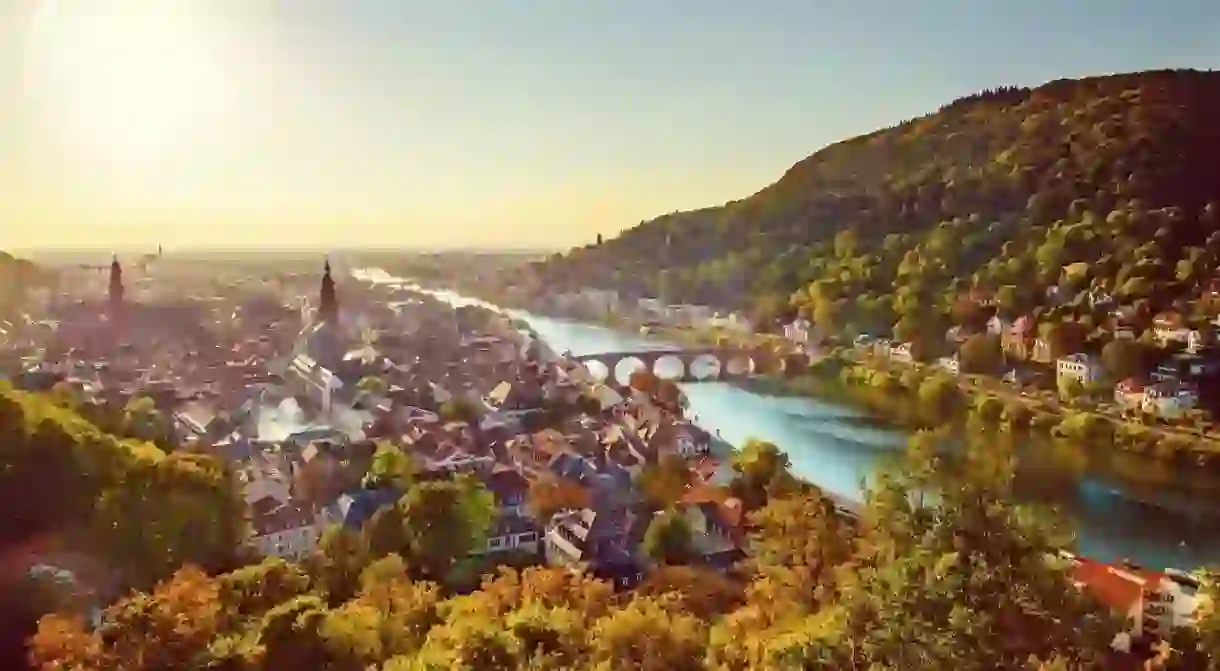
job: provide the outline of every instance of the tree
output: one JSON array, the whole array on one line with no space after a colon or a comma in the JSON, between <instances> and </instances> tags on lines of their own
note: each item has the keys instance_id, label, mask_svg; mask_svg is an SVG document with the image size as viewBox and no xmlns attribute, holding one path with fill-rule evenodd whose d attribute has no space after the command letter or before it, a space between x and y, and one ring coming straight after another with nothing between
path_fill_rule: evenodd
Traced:
<instances>
[{"instance_id":1,"label":"tree","mask_svg":"<svg viewBox=\"0 0 1220 671\"><path fill-rule=\"evenodd\" d=\"M461 422L471 424L479 420L479 413L473 404L466 400L461 398L454 398L442 404L439 413L439 417L446 422Z\"/></svg>"},{"instance_id":2,"label":"tree","mask_svg":"<svg viewBox=\"0 0 1220 671\"><path fill-rule=\"evenodd\" d=\"M222 600L231 612L243 618L260 617L277 605L308 592L310 585L310 576L300 567L277 557L270 557L255 565L245 567L219 577L220 593Z\"/></svg>"},{"instance_id":3,"label":"tree","mask_svg":"<svg viewBox=\"0 0 1220 671\"><path fill-rule=\"evenodd\" d=\"M440 581L447 577L457 561L464 558L474 549L483 545L495 512L494 499L481 485L467 476L459 476L457 480L424 482L415 484L399 502L405 531L410 564L420 569L425 576Z\"/></svg>"},{"instance_id":4,"label":"tree","mask_svg":"<svg viewBox=\"0 0 1220 671\"><path fill-rule=\"evenodd\" d=\"M342 526L334 525L326 529L322 534L317 547L309 562L309 568L314 582L331 604L338 604L351 598L358 591L361 572L368 566L369 558L361 538L355 533Z\"/></svg>"},{"instance_id":5,"label":"tree","mask_svg":"<svg viewBox=\"0 0 1220 671\"><path fill-rule=\"evenodd\" d=\"M998 337L990 334L974 334L969 337L961 347L959 354L959 361L962 372L990 374L998 371L1003 361L1003 356Z\"/></svg>"},{"instance_id":6,"label":"tree","mask_svg":"<svg viewBox=\"0 0 1220 671\"><path fill-rule=\"evenodd\" d=\"M742 501L745 508L749 510L762 507L771 496L783 495L799 489L799 485L789 470L789 458L772 443L755 439L748 439L732 457L732 465L735 475L730 484L730 492Z\"/></svg>"},{"instance_id":7,"label":"tree","mask_svg":"<svg viewBox=\"0 0 1220 671\"><path fill-rule=\"evenodd\" d=\"M657 598L666 597L680 600L679 612L688 613L703 621L709 621L728 614L744 604L744 592L741 585L715 570L696 566L662 565L649 572L645 580L635 591L637 595Z\"/></svg>"},{"instance_id":8,"label":"tree","mask_svg":"<svg viewBox=\"0 0 1220 671\"><path fill-rule=\"evenodd\" d=\"M381 559L392 553L399 553L406 552L408 548L408 539L401 507L395 505L389 505L377 510L368 520L361 531L362 541L370 559Z\"/></svg>"},{"instance_id":9,"label":"tree","mask_svg":"<svg viewBox=\"0 0 1220 671\"><path fill-rule=\"evenodd\" d=\"M581 487L566 480L553 477L542 477L531 482L527 500L527 506L531 515L536 519L543 521L549 520L555 513L565 509L580 509L588 507L591 502L588 491Z\"/></svg>"},{"instance_id":10,"label":"tree","mask_svg":"<svg viewBox=\"0 0 1220 671\"><path fill-rule=\"evenodd\" d=\"M655 464L646 465L640 475L639 488L653 510L667 509L678 502L693 482L692 473L684 458L676 454L666 454Z\"/></svg>"},{"instance_id":11,"label":"tree","mask_svg":"<svg viewBox=\"0 0 1220 671\"><path fill-rule=\"evenodd\" d=\"M1058 390L1061 398L1069 401L1078 399L1084 392L1084 387L1079 379L1072 377L1060 376L1057 381Z\"/></svg>"},{"instance_id":12,"label":"tree","mask_svg":"<svg viewBox=\"0 0 1220 671\"><path fill-rule=\"evenodd\" d=\"M1119 624L1074 588L1066 563L1055 557L1062 538L1045 516L1011 505L1012 452L993 441L972 441L949 486L936 488L937 500L933 503L919 493L930 486L928 466L914 463L904 473L885 474L868 496L860 547L860 570L842 589L838 626L850 633L848 639L825 638L816 648L797 649L788 663L810 662L808 655L847 656L840 668L879 666L886 668L1022 668L1032 659L1048 661L1057 656L1069 664L1089 669L1100 663Z\"/></svg>"},{"instance_id":13,"label":"tree","mask_svg":"<svg viewBox=\"0 0 1220 671\"><path fill-rule=\"evenodd\" d=\"M766 506L749 514L752 548L755 560L760 564L800 569L809 573L809 579L816 585L824 573L850 558L852 531L837 512L834 502L815 489L797 495L769 500Z\"/></svg>"},{"instance_id":14,"label":"tree","mask_svg":"<svg viewBox=\"0 0 1220 671\"><path fill-rule=\"evenodd\" d=\"M627 668L648 671L702 671L706 644L706 636L704 624L686 614L670 612L659 600L638 598L596 623L591 638L593 645L593 668Z\"/></svg>"},{"instance_id":15,"label":"tree","mask_svg":"<svg viewBox=\"0 0 1220 671\"><path fill-rule=\"evenodd\" d=\"M951 379L943 375L933 375L923 380L918 387L918 397L922 413L932 423L942 423L952 418L960 402L960 392L955 382Z\"/></svg>"},{"instance_id":16,"label":"tree","mask_svg":"<svg viewBox=\"0 0 1220 671\"><path fill-rule=\"evenodd\" d=\"M368 489L373 489L383 487L393 487L401 491L407 491L416 477L417 468L413 459L398 447L388 442L378 441L370 465L363 478L363 486Z\"/></svg>"},{"instance_id":17,"label":"tree","mask_svg":"<svg viewBox=\"0 0 1220 671\"><path fill-rule=\"evenodd\" d=\"M679 512L667 511L656 515L649 524L642 543L642 550L649 557L660 563L670 565L680 565L689 563L693 557L693 550L692 530L688 521Z\"/></svg>"},{"instance_id":18,"label":"tree","mask_svg":"<svg viewBox=\"0 0 1220 671\"><path fill-rule=\"evenodd\" d=\"M1138 375L1144 371L1144 348L1138 341L1127 339L1116 339L1107 344L1102 350L1101 355L1102 362L1111 378L1115 380L1123 380L1133 376Z\"/></svg>"},{"instance_id":19,"label":"tree","mask_svg":"<svg viewBox=\"0 0 1220 671\"><path fill-rule=\"evenodd\" d=\"M358 390L383 396L388 393L389 387L387 382L382 378L378 376L367 376L360 379L356 384Z\"/></svg>"}]
</instances>

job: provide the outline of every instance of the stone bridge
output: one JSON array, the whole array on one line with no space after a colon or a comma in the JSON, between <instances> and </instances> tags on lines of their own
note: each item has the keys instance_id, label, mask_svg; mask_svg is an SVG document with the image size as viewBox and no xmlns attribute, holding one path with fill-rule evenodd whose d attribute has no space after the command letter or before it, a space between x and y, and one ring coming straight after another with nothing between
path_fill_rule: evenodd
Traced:
<instances>
[{"instance_id":1,"label":"stone bridge","mask_svg":"<svg viewBox=\"0 0 1220 671\"><path fill-rule=\"evenodd\" d=\"M580 355L571 357L586 366L592 374L602 379L611 379L621 384L627 384L632 373L638 370L650 371L660 378L677 382L703 382L748 377L755 374L794 372L808 367L808 356L797 354L779 357L769 350L733 348L685 348L610 352Z\"/></svg>"}]
</instances>

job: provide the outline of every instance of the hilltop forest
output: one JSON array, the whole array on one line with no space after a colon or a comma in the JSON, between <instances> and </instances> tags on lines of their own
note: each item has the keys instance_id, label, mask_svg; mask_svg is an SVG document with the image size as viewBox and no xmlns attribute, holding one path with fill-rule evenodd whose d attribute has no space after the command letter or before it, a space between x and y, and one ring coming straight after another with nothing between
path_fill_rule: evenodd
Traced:
<instances>
[{"instance_id":1,"label":"hilltop forest","mask_svg":"<svg viewBox=\"0 0 1220 671\"><path fill-rule=\"evenodd\" d=\"M929 115L824 148L790 168L780 180L749 197L717 207L666 215L624 231L620 236L533 264L515 281L551 292L591 287L616 289L628 296L662 296L668 300L749 309L764 323L800 308L825 327L890 328L900 319L934 322L961 295L972 290L1005 293L1010 312L1038 306L1046 288L1064 284L1107 291L1119 299L1145 300L1153 310L1199 294L1220 258L1220 126L1220 73L1185 70L1147 72L1051 82L1036 88L1003 87L958 99Z\"/></svg>"},{"instance_id":2,"label":"hilltop forest","mask_svg":"<svg viewBox=\"0 0 1220 671\"><path fill-rule=\"evenodd\" d=\"M30 289L47 284L52 279L46 271L28 260L16 258L0 250L0 321L16 314L27 297Z\"/></svg>"}]
</instances>

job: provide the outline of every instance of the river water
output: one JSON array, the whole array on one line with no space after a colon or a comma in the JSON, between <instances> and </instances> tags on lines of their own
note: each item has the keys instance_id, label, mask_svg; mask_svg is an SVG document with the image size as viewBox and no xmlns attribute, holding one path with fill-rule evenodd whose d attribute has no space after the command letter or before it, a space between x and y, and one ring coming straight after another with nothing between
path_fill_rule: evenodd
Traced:
<instances>
[{"instance_id":1,"label":"river water","mask_svg":"<svg viewBox=\"0 0 1220 671\"><path fill-rule=\"evenodd\" d=\"M1025 449L1018 475L1018 497L1053 505L1074 522L1079 553L1103 561L1129 559L1151 568L1173 567L1188 570L1204 565L1220 564L1220 496L1181 493L1175 486L1135 487L1106 467L1069 468L1052 450ZM737 446L750 437L772 441L789 455L794 473L826 490L854 499L860 498L862 488L883 457L905 449L906 434L881 428L861 411L805 397L777 396L751 391L723 382L701 382L681 385L689 401L690 415L701 426ZM506 313L528 322L533 331L557 352L568 351L575 355L671 348L671 344L598 326L510 310ZM496 307L445 291L432 293L453 303ZM381 282L402 282L381 273L356 271L352 275Z\"/></svg>"}]
</instances>

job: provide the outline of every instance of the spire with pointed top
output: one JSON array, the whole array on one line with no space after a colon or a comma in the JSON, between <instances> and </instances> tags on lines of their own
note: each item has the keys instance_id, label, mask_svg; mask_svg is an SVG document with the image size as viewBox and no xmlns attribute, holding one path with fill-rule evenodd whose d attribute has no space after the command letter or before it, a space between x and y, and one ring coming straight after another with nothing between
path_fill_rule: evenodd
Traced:
<instances>
[{"instance_id":1,"label":"spire with pointed top","mask_svg":"<svg viewBox=\"0 0 1220 671\"><path fill-rule=\"evenodd\" d=\"M115 253L112 258L112 262L110 270L109 289L109 300L112 310L116 311L122 306L125 291L122 279L122 268Z\"/></svg>"},{"instance_id":2,"label":"spire with pointed top","mask_svg":"<svg viewBox=\"0 0 1220 671\"><path fill-rule=\"evenodd\" d=\"M327 257L324 266L324 275L322 279L319 301L318 313L321 320L327 323L337 323L339 309L334 281L331 275L331 268Z\"/></svg>"}]
</instances>

